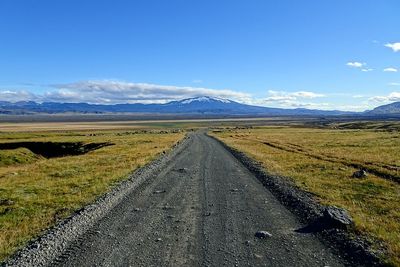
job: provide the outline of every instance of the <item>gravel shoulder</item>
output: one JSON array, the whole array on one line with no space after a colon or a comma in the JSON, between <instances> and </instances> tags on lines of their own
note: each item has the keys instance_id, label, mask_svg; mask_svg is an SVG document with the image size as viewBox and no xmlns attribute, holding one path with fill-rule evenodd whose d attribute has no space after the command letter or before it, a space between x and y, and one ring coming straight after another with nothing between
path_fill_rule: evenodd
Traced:
<instances>
[{"instance_id":1,"label":"gravel shoulder","mask_svg":"<svg viewBox=\"0 0 400 267\"><path fill-rule=\"evenodd\" d=\"M93 204L86 207L66 221L50 230L42 237L20 251L4 265L9 266L225 266L346 266L354 264L347 257L323 241L315 233L299 231L308 223L283 205L284 201L266 188L251 168L218 141L201 132L197 132L190 135L171 152L134 173L130 179L124 182ZM263 239L256 236L257 231L265 231L269 233Z\"/></svg>"}]
</instances>

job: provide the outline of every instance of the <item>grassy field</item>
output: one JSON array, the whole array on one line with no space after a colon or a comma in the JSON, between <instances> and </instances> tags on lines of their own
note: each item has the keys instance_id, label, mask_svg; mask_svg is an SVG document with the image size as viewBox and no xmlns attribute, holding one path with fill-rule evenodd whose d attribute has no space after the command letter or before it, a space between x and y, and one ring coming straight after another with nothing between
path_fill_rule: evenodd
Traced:
<instances>
[{"instance_id":1,"label":"grassy field","mask_svg":"<svg viewBox=\"0 0 400 267\"><path fill-rule=\"evenodd\" d=\"M178 132L174 129L186 129L210 126L221 128L213 134L230 145L245 152L262 163L269 172L291 177L297 185L306 190L312 192L321 203L345 207L352 215L356 224L356 230L369 236L377 247L383 245L387 250L388 262L400 265L400 169L400 123L362 122L330 123L310 123L308 128L298 121L290 122L291 128L287 121L252 120L214 121L161 121L56 123L0 123L0 144L15 142L57 142L108 143L112 144L81 155L47 158L24 147L8 150L0 149L0 260L5 258L28 241L84 205L89 203L124 178L135 169L154 159L159 154L168 149L184 136L184 132ZM353 172L362 167L366 168L369 172L367 179L357 179L351 178Z\"/></svg>"},{"instance_id":2,"label":"grassy field","mask_svg":"<svg viewBox=\"0 0 400 267\"><path fill-rule=\"evenodd\" d=\"M370 128L363 123L363 130L347 128L358 128L353 124L340 124L330 125L330 129L323 129L294 127L257 127L253 129L231 129L227 128L211 133L229 145L244 152L261 163L268 172L291 177L296 184L305 190L313 193L321 203L343 207L350 212L355 221L356 231L367 235L377 248L384 247L387 251L387 262L396 265L400 265L400 136L399 130L391 124L390 127L377 127L375 122ZM352 178L352 174L361 167L368 169L369 173L367 178L361 179Z\"/></svg>"},{"instance_id":3,"label":"grassy field","mask_svg":"<svg viewBox=\"0 0 400 267\"><path fill-rule=\"evenodd\" d=\"M183 137L185 133L169 130L156 129L150 130L134 129L126 130L63 131L41 132L37 131L25 132L0 132L0 143L6 143L26 141L35 142L80 142L84 144L93 143L109 143L113 144L81 155L47 158L26 148L19 148L8 150L0 150L0 260L8 256L42 231L86 204L90 203L97 197L109 189L117 182L125 178L134 170L152 160L159 154L169 149L175 143Z\"/></svg>"}]
</instances>

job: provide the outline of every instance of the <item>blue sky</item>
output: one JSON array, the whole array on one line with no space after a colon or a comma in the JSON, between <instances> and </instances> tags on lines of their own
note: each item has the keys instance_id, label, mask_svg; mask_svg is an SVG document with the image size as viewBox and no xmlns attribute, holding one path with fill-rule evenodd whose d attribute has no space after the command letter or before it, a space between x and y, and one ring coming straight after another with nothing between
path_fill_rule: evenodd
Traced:
<instances>
[{"instance_id":1,"label":"blue sky","mask_svg":"<svg viewBox=\"0 0 400 267\"><path fill-rule=\"evenodd\" d=\"M150 102L161 102L206 94L264 106L293 108L297 107L351 110L363 110L394 101L400 101L400 10L400 0L326 0L215 1L155 0L130 1L112 0L107 1L95 0L2 0L0 4L0 100L17 101L23 100L103 103Z\"/></svg>"}]
</instances>

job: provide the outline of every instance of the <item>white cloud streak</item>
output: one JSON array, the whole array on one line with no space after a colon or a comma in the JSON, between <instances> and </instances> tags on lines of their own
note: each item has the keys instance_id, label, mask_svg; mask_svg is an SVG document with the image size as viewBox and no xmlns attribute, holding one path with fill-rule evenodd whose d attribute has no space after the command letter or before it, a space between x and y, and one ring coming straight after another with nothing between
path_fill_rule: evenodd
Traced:
<instances>
[{"instance_id":1,"label":"white cloud streak","mask_svg":"<svg viewBox=\"0 0 400 267\"><path fill-rule=\"evenodd\" d=\"M388 43L384 45L384 46L389 48L393 50L395 52L399 52L400 50L400 42L395 42L397 43Z\"/></svg>"},{"instance_id":2,"label":"white cloud streak","mask_svg":"<svg viewBox=\"0 0 400 267\"><path fill-rule=\"evenodd\" d=\"M366 63L364 63L355 61L353 62L347 62L346 65L352 68L359 69L363 72L370 72L374 70L372 68L368 68Z\"/></svg>"},{"instance_id":3,"label":"white cloud streak","mask_svg":"<svg viewBox=\"0 0 400 267\"><path fill-rule=\"evenodd\" d=\"M0 91L0 101L18 102L19 101L38 101L39 99L36 95L30 92L23 90L14 91L10 90L6 90L4 91Z\"/></svg>"},{"instance_id":4,"label":"white cloud streak","mask_svg":"<svg viewBox=\"0 0 400 267\"><path fill-rule=\"evenodd\" d=\"M280 91L270 90L268 91L269 97L265 98L265 100L273 100L271 101L279 100L283 100L281 99L288 100L294 100L300 98L313 98L324 97L325 95L308 91L302 91L292 92Z\"/></svg>"},{"instance_id":5,"label":"white cloud streak","mask_svg":"<svg viewBox=\"0 0 400 267\"><path fill-rule=\"evenodd\" d=\"M307 91L288 92L284 91L268 90L268 96L264 98L256 100L252 103L262 105L269 105L287 108L316 108L327 109L330 105L327 103L316 103L310 102L307 100L323 97L325 97L325 95L313 92Z\"/></svg>"},{"instance_id":6,"label":"white cloud streak","mask_svg":"<svg viewBox=\"0 0 400 267\"><path fill-rule=\"evenodd\" d=\"M398 69L392 67L389 67L382 70L385 72L398 72Z\"/></svg>"},{"instance_id":7,"label":"white cloud streak","mask_svg":"<svg viewBox=\"0 0 400 267\"><path fill-rule=\"evenodd\" d=\"M395 102L400 101L400 92L393 92L386 96L375 96L370 98L369 100L375 102Z\"/></svg>"},{"instance_id":8,"label":"white cloud streak","mask_svg":"<svg viewBox=\"0 0 400 267\"><path fill-rule=\"evenodd\" d=\"M41 94L35 94L24 91L0 91L0 99L6 101L12 101L10 102L33 100L39 102L53 101L58 102L83 102L101 104L132 103L163 103L176 100L207 95L208 96L226 98L242 102L250 101L250 94L226 89L221 90L197 87L160 85L145 83L134 83L117 81L103 80L101 81L84 81L72 83L53 85L53 89Z\"/></svg>"},{"instance_id":9,"label":"white cloud streak","mask_svg":"<svg viewBox=\"0 0 400 267\"><path fill-rule=\"evenodd\" d=\"M354 61L355 62L350 62L346 63L347 66L355 68L361 68L367 65L365 64L367 63L363 63Z\"/></svg>"}]
</instances>

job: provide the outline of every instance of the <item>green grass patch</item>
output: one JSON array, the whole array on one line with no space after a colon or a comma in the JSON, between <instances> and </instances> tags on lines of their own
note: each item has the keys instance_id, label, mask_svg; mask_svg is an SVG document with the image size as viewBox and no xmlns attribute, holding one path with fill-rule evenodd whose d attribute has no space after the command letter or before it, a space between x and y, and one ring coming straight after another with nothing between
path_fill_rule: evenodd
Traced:
<instances>
[{"instance_id":1,"label":"green grass patch","mask_svg":"<svg viewBox=\"0 0 400 267\"><path fill-rule=\"evenodd\" d=\"M42 157L34 153L28 149L26 148L16 148L18 149L4 150L0 150L0 167L2 167L14 165L27 164L32 163L38 160L42 159Z\"/></svg>"}]
</instances>

